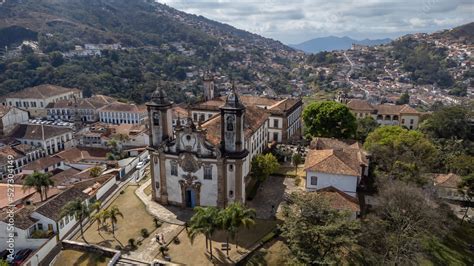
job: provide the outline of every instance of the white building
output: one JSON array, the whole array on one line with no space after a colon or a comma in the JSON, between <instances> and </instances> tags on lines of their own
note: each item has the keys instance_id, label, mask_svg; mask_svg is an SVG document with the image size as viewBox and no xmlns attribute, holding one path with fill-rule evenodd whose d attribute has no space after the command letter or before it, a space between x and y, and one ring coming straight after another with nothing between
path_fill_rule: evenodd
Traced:
<instances>
[{"instance_id":1,"label":"white building","mask_svg":"<svg viewBox=\"0 0 474 266\"><path fill-rule=\"evenodd\" d=\"M72 148L75 144L73 138L73 131L69 128L46 125L21 124L12 132L11 136L20 142L24 144L40 147L45 150L47 154L51 155L65 149Z\"/></svg>"},{"instance_id":2,"label":"white building","mask_svg":"<svg viewBox=\"0 0 474 266\"><path fill-rule=\"evenodd\" d=\"M298 140L302 135L302 121L301 117L303 106L301 99L287 98L271 98L260 96L253 96L241 95L240 100L245 107L256 107L266 110L270 114L268 124L268 128L267 137L269 142L287 143L293 140ZM214 97L214 84L212 79L206 74L204 78L204 101L191 107L192 118L195 123L207 121L211 117L220 113L220 107L226 102L226 97Z\"/></svg>"},{"instance_id":3,"label":"white building","mask_svg":"<svg viewBox=\"0 0 474 266\"><path fill-rule=\"evenodd\" d=\"M100 122L114 124L144 124L147 114L145 106L138 106L134 104L120 103L122 102L116 102L103 107L98 111L99 117Z\"/></svg>"},{"instance_id":4,"label":"white building","mask_svg":"<svg viewBox=\"0 0 474 266\"><path fill-rule=\"evenodd\" d=\"M306 186L306 191L315 191L329 187L333 187L353 197L357 197L357 188L362 179L368 175L368 170L369 162L366 153L354 144L350 145L334 139L316 138L311 145L313 149L310 149L305 160Z\"/></svg>"},{"instance_id":5,"label":"white building","mask_svg":"<svg viewBox=\"0 0 474 266\"><path fill-rule=\"evenodd\" d=\"M396 125L403 126L409 129L417 129L422 114L413 108L408 105L398 105L388 104L370 105L367 101L355 99L351 99L353 100L348 101L346 105L354 115L355 117L359 119L367 117L371 117L375 120L382 125Z\"/></svg>"},{"instance_id":6,"label":"white building","mask_svg":"<svg viewBox=\"0 0 474 266\"><path fill-rule=\"evenodd\" d=\"M15 175L21 173L23 167L29 163L44 157L45 152L42 148L25 144L20 144L16 145L7 145L0 148L0 180L8 176L9 173Z\"/></svg>"},{"instance_id":7,"label":"white building","mask_svg":"<svg viewBox=\"0 0 474 266\"><path fill-rule=\"evenodd\" d=\"M66 100L76 98L82 98L82 91L72 88L66 88L59 86L47 84L43 84L38 86L26 88L20 91L10 93L5 96L5 101L3 105L16 107L21 108L28 111L32 117L37 117L41 118L47 116L46 110L46 106L50 103L56 102L60 100Z\"/></svg>"},{"instance_id":8,"label":"white building","mask_svg":"<svg viewBox=\"0 0 474 266\"><path fill-rule=\"evenodd\" d=\"M184 125L178 122L173 131L172 122L172 105L162 90L158 90L153 93L151 102L147 104L150 120L151 139L149 148L151 157L153 199L165 205L169 204L184 207L207 206L216 206L223 207L232 202L245 202L246 195L245 186L250 169L250 163L254 155L260 153L268 140L268 113L263 109L244 106L235 92L231 93L220 108L220 113L201 125L194 125L191 116L187 118L188 122Z\"/></svg>"},{"instance_id":9,"label":"white building","mask_svg":"<svg viewBox=\"0 0 474 266\"><path fill-rule=\"evenodd\" d=\"M56 102L49 103L46 107L48 119L54 120L59 119L64 121L68 121L72 122L77 120L84 122L95 122L99 120L99 116L98 109L117 101L115 99L107 96L99 95L95 95L90 98L61 100Z\"/></svg>"},{"instance_id":10,"label":"white building","mask_svg":"<svg viewBox=\"0 0 474 266\"><path fill-rule=\"evenodd\" d=\"M28 112L15 107L7 106L0 105L0 136L5 136L11 133L11 132L15 127L17 125L21 123L27 122L29 117Z\"/></svg>"}]
</instances>

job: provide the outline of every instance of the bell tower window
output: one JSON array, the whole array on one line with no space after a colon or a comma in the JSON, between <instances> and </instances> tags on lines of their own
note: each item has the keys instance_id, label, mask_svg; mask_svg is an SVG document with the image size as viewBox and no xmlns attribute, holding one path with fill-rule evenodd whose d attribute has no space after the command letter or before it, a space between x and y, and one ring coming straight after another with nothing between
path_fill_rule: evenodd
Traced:
<instances>
[{"instance_id":1,"label":"bell tower window","mask_svg":"<svg viewBox=\"0 0 474 266\"><path fill-rule=\"evenodd\" d=\"M160 113L156 112L153 115L153 124L156 126L160 126Z\"/></svg>"}]
</instances>

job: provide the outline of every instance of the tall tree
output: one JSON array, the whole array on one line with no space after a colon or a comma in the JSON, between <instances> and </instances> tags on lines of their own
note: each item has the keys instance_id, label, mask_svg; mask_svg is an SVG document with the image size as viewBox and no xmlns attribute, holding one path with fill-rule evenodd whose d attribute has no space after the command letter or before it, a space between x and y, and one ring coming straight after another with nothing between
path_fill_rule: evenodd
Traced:
<instances>
[{"instance_id":1,"label":"tall tree","mask_svg":"<svg viewBox=\"0 0 474 266\"><path fill-rule=\"evenodd\" d=\"M191 218L188 225L188 235L192 243L197 235L202 234L206 237L206 249L208 248L207 244L209 241L209 245L211 260L213 259L213 255L212 242L211 238L215 231L220 228L220 224L218 219L219 215L219 210L214 207L196 207L194 209L195 213Z\"/></svg>"},{"instance_id":2,"label":"tall tree","mask_svg":"<svg viewBox=\"0 0 474 266\"><path fill-rule=\"evenodd\" d=\"M397 105L401 105L408 104L410 99L410 97L407 91L406 92L402 94L398 100L396 102Z\"/></svg>"},{"instance_id":3,"label":"tall tree","mask_svg":"<svg viewBox=\"0 0 474 266\"><path fill-rule=\"evenodd\" d=\"M297 175L298 165L302 163L303 161L303 159L300 153L297 152L293 154L292 159L293 164L295 168L295 175Z\"/></svg>"},{"instance_id":4,"label":"tall tree","mask_svg":"<svg viewBox=\"0 0 474 266\"><path fill-rule=\"evenodd\" d=\"M345 105L331 101L321 101L319 102L314 102L305 107L303 114L303 118L308 135L309 134L314 137L354 138L357 126L355 117Z\"/></svg>"},{"instance_id":5,"label":"tall tree","mask_svg":"<svg viewBox=\"0 0 474 266\"><path fill-rule=\"evenodd\" d=\"M233 203L229 205L219 213L219 223L221 224L221 228L227 231L229 237L229 234L233 240L234 239L236 243L236 249L238 248L238 244L237 239L238 230L243 227L248 228L255 224L255 220L256 213L254 209L245 208L242 204L238 203ZM229 242L227 236L227 245Z\"/></svg>"},{"instance_id":6,"label":"tall tree","mask_svg":"<svg viewBox=\"0 0 474 266\"><path fill-rule=\"evenodd\" d=\"M123 218L124 217L120 210L119 210L118 206L115 205L108 209L104 215L104 216L106 219L110 219L112 227L112 232L115 237L115 225L118 221L119 216L121 218Z\"/></svg>"},{"instance_id":7,"label":"tall tree","mask_svg":"<svg viewBox=\"0 0 474 266\"><path fill-rule=\"evenodd\" d=\"M40 198L42 202L43 200L43 196L45 200L46 198L47 200L47 193L50 187L54 185L54 181L50 178L51 176L50 174L37 172L36 171L32 174L28 175L25 179L23 183L23 190L34 188L36 192L40 194Z\"/></svg>"},{"instance_id":8,"label":"tall tree","mask_svg":"<svg viewBox=\"0 0 474 266\"><path fill-rule=\"evenodd\" d=\"M61 210L61 216L65 216L67 215L74 216L77 221L79 222L80 228L81 236L86 243L88 243L86 239L84 237L83 224L83 220L90 215L90 210L87 205L80 200L81 199L77 199L67 203Z\"/></svg>"},{"instance_id":9,"label":"tall tree","mask_svg":"<svg viewBox=\"0 0 474 266\"><path fill-rule=\"evenodd\" d=\"M254 177L258 178L259 181L263 181L272 173L273 173L278 170L279 166L280 166L277 159L270 153L263 155L261 154L254 157L251 164L251 170L253 174Z\"/></svg>"},{"instance_id":10,"label":"tall tree","mask_svg":"<svg viewBox=\"0 0 474 266\"><path fill-rule=\"evenodd\" d=\"M421 132L405 129L398 126L382 126L369 134L363 147L371 153L376 165L378 171L392 179L397 179L414 182L419 184L423 184L427 181L420 174L430 171L433 162L436 157L436 149L432 143Z\"/></svg>"},{"instance_id":11,"label":"tall tree","mask_svg":"<svg viewBox=\"0 0 474 266\"><path fill-rule=\"evenodd\" d=\"M359 228L358 222L350 219L350 213L331 208L325 198L317 193L312 193L303 192L290 194L290 200L291 204L283 207L283 212L284 221L280 228L282 231L282 235L288 242L288 246L297 264L315 265L316 264L331 264L338 263L347 251L352 249L353 244L356 242Z\"/></svg>"},{"instance_id":12,"label":"tall tree","mask_svg":"<svg viewBox=\"0 0 474 266\"><path fill-rule=\"evenodd\" d=\"M358 119L357 122L356 139L361 141L364 142L369 134L375 130L379 125L376 120L369 116L361 119Z\"/></svg>"},{"instance_id":13,"label":"tall tree","mask_svg":"<svg viewBox=\"0 0 474 266\"><path fill-rule=\"evenodd\" d=\"M373 207L373 212L364 219L362 225L362 233L359 243L362 247L363 257L368 265L409 265L413 264L422 248L422 242L425 237L440 235L443 231L442 226L449 223L446 220L448 216L448 209L434 201L433 197L427 192L415 187L399 181L393 181L386 184L382 185L376 198L378 204Z\"/></svg>"},{"instance_id":14,"label":"tall tree","mask_svg":"<svg viewBox=\"0 0 474 266\"><path fill-rule=\"evenodd\" d=\"M474 134L471 133L470 122L474 117L474 103L471 103L464 106L460 105L443 107L436 111L427 119L423 121L420 126L420 130L433 138L442 139L462 139L474 141Z\"/></svg>"}]
</instances>

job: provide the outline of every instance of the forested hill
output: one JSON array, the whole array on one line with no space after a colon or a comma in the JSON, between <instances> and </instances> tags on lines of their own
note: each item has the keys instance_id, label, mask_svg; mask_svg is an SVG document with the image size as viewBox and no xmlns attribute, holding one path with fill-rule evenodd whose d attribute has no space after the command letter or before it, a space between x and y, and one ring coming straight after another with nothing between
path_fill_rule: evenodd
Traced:
<instances>
[{"instance_id":1,"label":"forested hill","mask_svg":"<svg viewBox=\"0 0 474 266\"><path fill-rule=\"evenodd\" d=\"M203 68L210 68L245 82L261 84L263 87L276 85L278 90L285 91L289 84L281 81L288 80L293 58L300 56L295 51L279 42L269 39L199 16L188 14L150 0L6 0L0 7L0 31L1 47L8 46L10 50L25 40L38 41L40 52L31 54L26 52L19 57L6 57L0 60L0 92L2 93L45 82L68 86L75 86L92 92L105 93L141 102L147 100L145 96L160 79L183 82L186 78L186 73ZM74 50L76 45L93 44L113 44L118 42L124 49L104 54L99 58L59 58L58 54ZM244 67L244 60L253 62L250 67Z\"/></svg>"}]
</instances>

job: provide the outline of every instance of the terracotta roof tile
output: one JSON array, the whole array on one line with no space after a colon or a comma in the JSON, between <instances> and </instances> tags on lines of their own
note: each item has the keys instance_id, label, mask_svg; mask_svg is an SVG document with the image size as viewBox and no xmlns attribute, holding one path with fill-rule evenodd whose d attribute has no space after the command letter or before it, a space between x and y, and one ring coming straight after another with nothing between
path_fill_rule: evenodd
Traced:
<instances>
[{"instance_id":1,"label":"terracotta roof tile","mask_svg":"<svg viewBox=\"0 0 474 266\"><path fill-rule=\"evenodd\" d=\"M439 174L434 176L434 180L435 186L443 187L456 188L457 188L459 183L461 182L461 178L460 176L453 173L448 173L450 174Z\"/></svg>"},{"instance_id":2,"label":"terracotta roof tile","mask_svg":"<svg viewBox=\"0 0 474 266\"><path fill-rule=\"evenodd\" d=\"M52 166L63 161L61 158L53 156L48 156L39 159L35 161L31 162L27 164L23 167L23 170L38 171L42 170L50 166Z\"/></svg>"},{"instance_id":3,"label":"terracotta roof tile","mask_svg":"<svg viewBox=\"0 0 474 266\"><path fill-rule=\"evenodd\" d=\"M43 140L55 137L67 133L72 132L72 129L64 127L60 127L48 125L24 124L17 126L11 134L11 137L18 139L39 140Z\"/></svg>"},{"instance_id":4,"label":"terracotta roof tile","mask_svg":"<svg viewBox=\"0 0 474 266\"><path fill-rule=\"evenodd\" d=\"M14 98L35 99L39 98L44 99L69 92L80 93L80 90L75 88L67 88L59 86L48 84L44 84L38 86L26 88L22 90L17 92L13 92L7 95L6 98Z\"/></svg>"},{"instance_id":5,"label":"terracotta roof tile","mask_svg":"<svg viewBox=\"0 0 474 266\"><path fill-rule=\"evenodd\" d=\"M338 210L345 210L355 212L360 212L360 207L357 198L351 196L331 186L318 190L317 189L317 193L324 197L328 202L331 207Z\"/></svg>"},{"instance_id":6,"label":"terracotta roof tile","mask_svg":"<svg viewBox=\"0 0 474 266\"><path fill-rule=\"evenodd\" d=\"M313 171L332 174L337 174L355 176L359 176L363 173L360 165L365 163L361 157L366 157L360 155L361 151L349 149L347 150L338 150L331 149L327 150L309 150L305 163L305 171Z\"/></svg>"},{"instance_id":7,"label":"terracotta roof tile","mask_svg":"<svg viewBox=\"0 0 474 266\"><path fill-rule=\"evenodd\" d=\"M34 211L55 221L61 220L61 211L64 206L70 202L77 199L86 200L89 196L80 190L75 188L71 188L61 193L48 201Z\"/></svg>"},{"instance_id":8,"label":"terracotta roof tile","mask_svg":"<svg viewBox=\"0 0 474 266\"><path fill-rule=\"evenodd\" d=\"M375 109L373 106L366 101L365 100L353 99L347 103L347 107L352 110L363 111L374 111Z\"/></svg>"}]
</instances>

